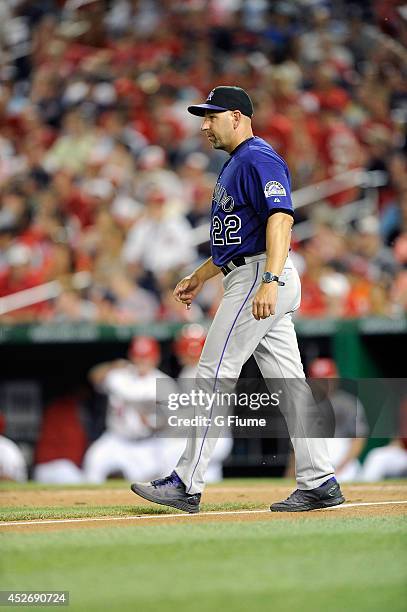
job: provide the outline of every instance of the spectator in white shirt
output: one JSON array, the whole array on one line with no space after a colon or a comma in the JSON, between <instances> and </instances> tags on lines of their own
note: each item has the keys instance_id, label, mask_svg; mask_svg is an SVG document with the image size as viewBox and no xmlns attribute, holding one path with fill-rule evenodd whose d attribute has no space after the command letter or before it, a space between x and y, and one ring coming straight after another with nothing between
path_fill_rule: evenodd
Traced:
<instances>
[{"instance_id":1,"label":"spectator in white shirt","mask_svg":"<svg viewBox=\"0 0 407 612\"><path fill-rule=\"evenodd\" d=\"M122 252L123 259L126 263L141 267L157 276L175 268L185 265L193 265L197 253L191 243L191 227L185 218L181 215L167 216L165 207L166 201L166 195L162 189L157 187L152 187L147 194L145 211L131 229L128 234Z\"/></svg>"}]
</instances>

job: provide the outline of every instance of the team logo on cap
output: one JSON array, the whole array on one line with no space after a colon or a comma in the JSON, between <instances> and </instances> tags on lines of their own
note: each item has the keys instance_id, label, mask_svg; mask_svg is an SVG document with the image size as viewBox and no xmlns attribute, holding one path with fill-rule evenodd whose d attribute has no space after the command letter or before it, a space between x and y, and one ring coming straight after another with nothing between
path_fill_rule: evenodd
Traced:
<instances>
[{"instance_id":1,"label":"team logo on cap","mask_svg":"<svg viewBox=\"0 0 407 612\"><path fill-rule=\"evenodd\" d=\"M208 94L207 101L210 101L212 98L214 94L214 89Z\"/></svg>"},{"instance_id":2,"label":"team logo on cap","mask_svg":"<svg viewBox=\"0 0 407 612\"><path fill-rule=\"evenodd\" d=\"M286 190L282 184L276 181L268 181L264 188L264 192L266 197L279 196L286 196Z\"/></svg>"}]
</instances>

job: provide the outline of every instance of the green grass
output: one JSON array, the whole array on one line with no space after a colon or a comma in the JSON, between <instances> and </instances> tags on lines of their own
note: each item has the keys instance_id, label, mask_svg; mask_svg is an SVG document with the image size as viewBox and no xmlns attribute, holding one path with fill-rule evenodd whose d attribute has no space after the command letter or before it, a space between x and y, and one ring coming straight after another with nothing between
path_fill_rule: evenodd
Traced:
<instances>
[{"instance_id":1,"label":"green grass","mask_svg":"<svg viewBox=\"0 0 407 612\"><path fill-rule=\"evenodd\" d=\"M77 502L72 506L30 506L26 505L20 506L0 506L0 521L36 520L45 519L68 519L73 518L129 516L151 514L168 514L177 513L176 509L168 509L154 505L142 506L129 504L123 505L90 505L84 502ZM102 485L43 485L35 482L21 483L14 483L7 481L0 482L0 496L2 491L48 491L79 490L87 489L98 490L111 489L128 491L130 500L133 496L130 493L128 482L123 480L110 480ZM296 483L292 480L277 478L260 478L258 479L226 479L221 483L221 487L243 487L247 489L265 485L270 486L271 493L274 485L294 488ZM262 506L257 503L249 502L240 502L205 503L205 496L201 505L201 511L251 510L261 508L267 508L267 504ZM407 486L407 480L389 480L381 483L384 488L387 483ZM364 486L369 487L369 483Z\"/></svg>"},{"instance_id":2,"label":"green grass","mask_svg":"<svg viewBox=\"0 0 407 612\"><path fill-rule=\"evenodd\" d=\"M58 507L52 506L37 507L31 506L27 507L13 506L0 507L0 521L38 520L41 519L64 519L94 517L104 517L127 516L161 514L171 514L179 512L176 509L166 508L151 504L148 506L128 505L124 506L114 505L100 505L96 506L86 505L64 506ZM219 504L202 504L201 511L250 510L259 508L259 505L251 502L228 502Z\"/></svg>"},{"instance_id":3,"label":"green grass","mask_svg":"<svg viewBox=\"0 0 407 612\"><path fill-rule=\"evenodd\" d=\"M76 503L74 506L0 506L0 521L83 518L95 516L105 517L110 516L129 516L151 514L170 514L179 512L175 509L169 509L152 505L147 506L130 505L102 505L94 506L83 503ZM87 489L95 490L112 489L128 491L131 498L128 481L113 478L102 485L43 485L35 482L21 483L6 481L0 481L0 492L5 491L49 491L80 490ZM247 488L263 485L283 485L294 486L294 480L258 478L260 479L227 479L221 483L221 487L230 487L243 486ZM248 502L225 502L217 504L201 504L201 511L247 510L259 508L259 504Z\"/></svg>"},{"instance_id":4,"label":"green grass","mask_svg":"<svg viewBox=\"0 0 407 612\"><path fill-rule=\"evenodd\" d=\"M80 529L57 532L0 534L0 589L70 590L71 610L96 611L105 610L155 612L204 612L223 609L228 612L291 612L326 611L330 612L405 611L407 572L407 526L404 518L394 517L345 519L339 517L334 521L303 520L181 524Z\"/></svg>"}]
</instances>

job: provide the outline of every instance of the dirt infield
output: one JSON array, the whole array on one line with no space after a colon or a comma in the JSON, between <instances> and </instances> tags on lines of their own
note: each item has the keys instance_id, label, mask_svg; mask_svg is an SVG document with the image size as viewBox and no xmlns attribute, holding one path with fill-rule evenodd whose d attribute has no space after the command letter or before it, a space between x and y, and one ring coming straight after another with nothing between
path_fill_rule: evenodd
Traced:
<instances>
[{"instance_id":1,"label":"dirt infield","mask_svg":"<svg viewBox=\"0 0 407 612\"><path fill-rule=\"evenodd\" d=\"M279 514L267 512L270 503L285 498L291 491L290 487L264 483L252 486L212 486L207 489L204 496L201 515L137 515L136 507L152 505L135 495L128 489L69 489L53 491L49 490L5 490L0 493L0 507L14 506L23 507L74 507L83 508L87 506L128 506L134 503L135 511L129 518L123 517L86 518L70 522L59 520L37 521L18 525L0 526L0 532L57 530L74 528L103 527L132 525L161 524L176 522L250 521L267 520L301 520L305 516L316 520L320 519L331 520L340 517L390 516L407 514L407 504L398 504L394 502L407 500L407 485L389 482L369 485L344 485L342 488L346 498L346 504L333 510L314 511L310 513ZM242 504L243 508L251 503L256 510L221 512L205 512L205 504L215 504L220 506L224 503ZM376 503L379 505L359 505Z\"/></svg>"}]
</instances>

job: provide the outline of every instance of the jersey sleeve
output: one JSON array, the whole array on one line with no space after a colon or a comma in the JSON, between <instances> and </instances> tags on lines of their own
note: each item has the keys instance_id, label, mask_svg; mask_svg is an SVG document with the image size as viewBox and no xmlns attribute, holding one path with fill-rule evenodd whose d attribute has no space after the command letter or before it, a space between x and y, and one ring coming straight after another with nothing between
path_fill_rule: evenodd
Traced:
<instances>
[{"instance_id":1,"label":"jersey sleeve","mask_svg":"<svg viewBox=\"0 0 407 612\"><path fill-rule=\"evenodd\" d=\"M97 390L102 393L106 394L115 393L119 379L119 387L120 385L120 378L121 372L116 369L110 370L104 378L102 382L98 385Z\"/></svg>"},{"instance_id":2,"label":"jersey sleeve","mask_svg":"<svg viewBox=\"0 0 407 612\"><path fill-rule=\"evenodd\" d=\"M282 164L273 161L256 163L254 160L246 169L243 178L245 198L247 203L253 206L260 217L265 221L272 214L276 212L283 212L293 215L293 208L291 196L290 179L288 171Z\"/></svg>"}]
</instances>

